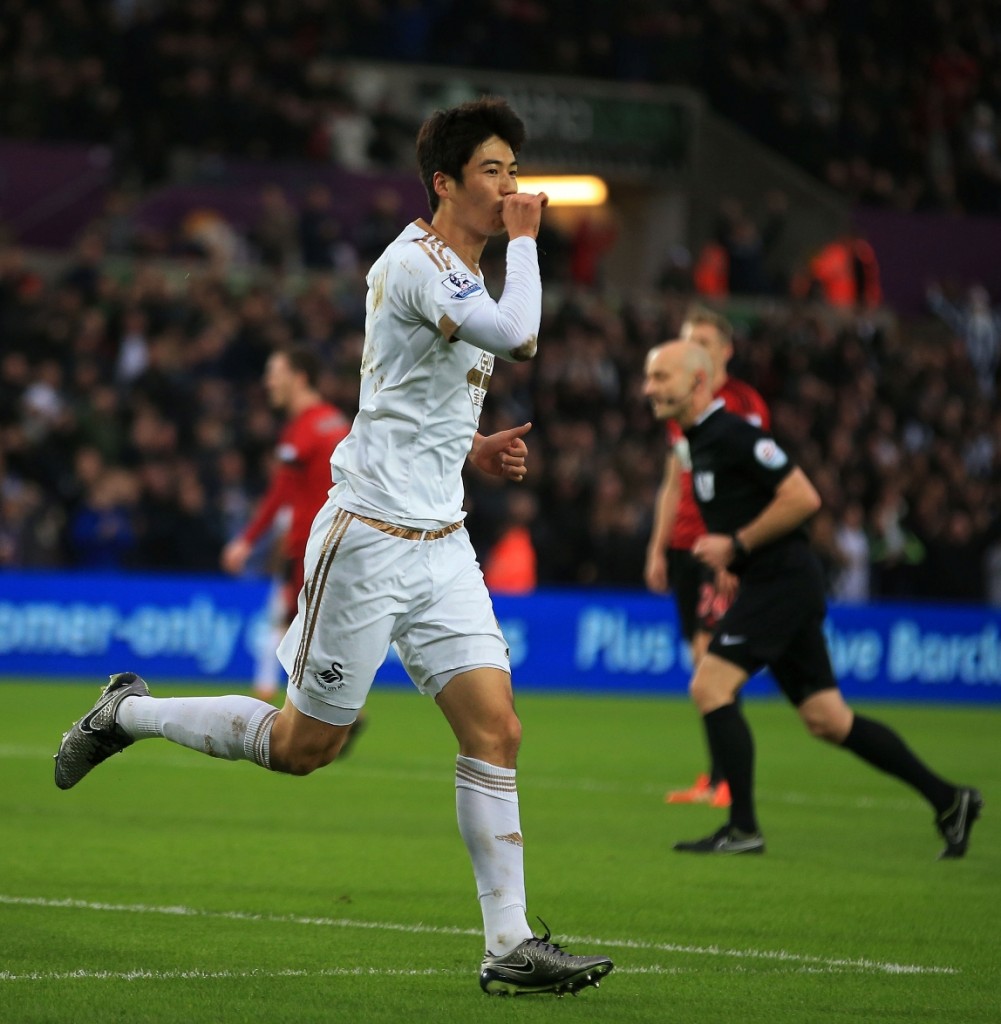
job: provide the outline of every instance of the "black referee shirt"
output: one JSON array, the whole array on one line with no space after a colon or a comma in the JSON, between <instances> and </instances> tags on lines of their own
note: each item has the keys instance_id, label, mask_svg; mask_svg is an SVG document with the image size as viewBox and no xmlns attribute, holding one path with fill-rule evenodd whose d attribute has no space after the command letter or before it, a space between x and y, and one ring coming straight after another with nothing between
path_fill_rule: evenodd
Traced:
<instances>
[{"instance_id":1,"label":"black referee shirt","mask_svg":"<svg viewBox=\"0 0 1001 1024\"><path fill-rule=\"evenodd\" d=\"M777 488L795 466L771 436L742 417L726 411L721 400L715 400L697 423L685 431L690 447L693 492L709 533L732 534L753 520L773 499ZM767 570L768 564L778 568L809 549L805 524L770 543L752 551L744 564L731 567L741 577L750 571Z\"/></svg>"}]
</instances>

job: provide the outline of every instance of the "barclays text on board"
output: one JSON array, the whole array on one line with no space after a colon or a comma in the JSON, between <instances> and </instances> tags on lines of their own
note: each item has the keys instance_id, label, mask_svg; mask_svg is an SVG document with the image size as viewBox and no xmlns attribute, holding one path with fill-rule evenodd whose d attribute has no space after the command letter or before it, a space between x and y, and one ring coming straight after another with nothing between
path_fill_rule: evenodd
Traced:
<instances>
[{"instance_id":1,"label":"barclays text on board","mask_svg":"<svg viewBox=\"0 0 1001 1024\"><path fill-rule=\"evenodd\" d=\"M69 574L0 573L0 675L100 676L126 668L168 680L236 680L249 678L263 645L270 643L264 610L269 594L266 583L207 577L102 576ZM496 610L508 641L516 683L524 688L627 693L684 693L691 665L680 635L672 601L638 592L544 591L527 598L496 598ZM832 657L846 694L853 698L1001 701L1001 615L996 609L897 604L830 608L827 630ZM379 675L381 683L408 683L399 661L391 653Z\"/></svg>"}]
</instances>

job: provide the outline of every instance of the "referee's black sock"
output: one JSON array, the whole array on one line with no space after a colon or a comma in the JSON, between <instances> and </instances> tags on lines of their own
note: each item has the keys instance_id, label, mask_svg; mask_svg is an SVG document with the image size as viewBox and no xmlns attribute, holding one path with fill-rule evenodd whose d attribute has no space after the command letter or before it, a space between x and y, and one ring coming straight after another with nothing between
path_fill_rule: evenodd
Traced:
<instances>
[{"instance_id":1,"label":"referee's black sock","mask_svg":"<svg viewBox=\"0 0 1001 1024\"><path fill-rule=\"evenodd\" d=\"M730 825L746 832L758 832L758 827L755 814L753 793L754 749L753 737L739 706L732 702L702 716L713 760L721 767L730 787L731 798Z\"/></svg>"},{"instance_id":2,"label":"referee's black sock","mask_svg":"<svg viewBox=\"0 0 1001 1024\"><path fill-rule=\"evenodd\" d=\"M710 747L709 756L709 783L714 788L720 785L726 778L725 772L722 766L714 755ZM739 709L741 706L741 697L739 693L734 700L734 705Z\"/></svg>"},{"instance_id":3,"label":"referee's black sock","mask_svg":"<svg viewBox=\"0 0 1001 1024\"><path fill-rule=\"evenodd\" d=\"M852 728L841 745L875 767L904 781L920 792L940 814L951 806L955 797L956 787L931 771L907 746L896 732L879 722L855 714Z\"/></svg>"}]
</instances>

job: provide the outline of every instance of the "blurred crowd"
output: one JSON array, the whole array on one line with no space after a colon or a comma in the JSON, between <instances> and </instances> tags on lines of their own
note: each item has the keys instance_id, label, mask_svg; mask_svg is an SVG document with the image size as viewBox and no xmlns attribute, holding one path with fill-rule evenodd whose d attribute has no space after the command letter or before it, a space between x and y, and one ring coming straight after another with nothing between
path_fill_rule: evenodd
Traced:
<instances>
[{"instance_id":1,"label":"blurred crowd","mask_svg":"<svg viewBox=\"0 0 1001 1024\"><path fill-rule=\"evenodd\" d=\"M337 65L348 58L591 77L690 86L701 91L718 111L861 204L903 209L1001 214L1001 17L996 0L946 0L917 4L894 0L670 0L485 0L477 5L448 0L355 0L349 4L310 0L6 0L0 30L0 136L102 142L115 154L120 173L150 184L166 177L177 154L314 158L353 168L394 167L411 158L414 123L402 96L359 97L346 87Z\"/></svg>"},{"instance_id":2,"label":"blurred crowd","mask_svg":"<svg viewBox=\"0 0 1001 1024\"><path fill-rule=\"evenodd\" d=\"M11 243L0 248L0 566L73 566L95 569L218 570L220 547L243 526L268 477L279 420L266 401L260 378L269 353L295 339L312 345L324 360L323 394L350 415L356 410L364 312L363 264L312 271L293 278L219 276L205 263L110 262L92 233L71 258L41 270ZM758 388L772 407L775 434L798 458L826 500L812 528L828 569L831 595L846 600L892 597L1001 602L997 540L1001 537L1001 410L996 343L990 357L985 316L998 328L999 318L955 295L931 294L938 315L907 323L873 311L844 311L813 301L733 307L738 349L730 370ZM547 288L540 354L532 363L497 363L481 426L484 433L531 419L529 481L519 489L468 470L469 525L486 566L499 545L527 563L511 588L563 584L640 587L654 498L663 465L666 438L642 398L643 360L648 347L675 334L694 296L682 283L665 281L659 289L620 297L569 284ZM502 246L487 248L488 282L501 274Z\"/></svg>"},{"instance_id":3,"label":"blurred crowd","mask_svg":"<svg viewBox=\"0 0 1001 1024\"><path fill-rule=\"evenodd\" d=\"M318 180L294 196L275 183L261 189L256 222L241 231L210 210L192 210L170 238L137 227L131 207L144 188L217 156L309 160L357 171L397 168L412 161L415 121L406 96L358 95L338 69L349 58L687 85L702 90L716 109L856 202L895 209L1001 214L1001 17L997 0L945 0L915 5L892 0L492 0L475 5L433 0L6 0L0 30L0 136L103 144L112 156L119 185L71 255L40 264L0 233L0 566L217 571L221 546L244 525L268 478L279 420L266 401L260 378L270 352L303 340L324 359L322 393L350 416L356 409L363 330L365 270L410 215L391 188L383 190L349 233L334 212L329 188ZM730 371L752 383L772 406L775 431L815 481L826 503L811 525L836 599L911 597L1001 603L1001 317L985 290L930 286L926 318L900 320L882 310L878 267L869 244L850 233L832 240L803 267L786 267L778 256L791 213L778 191L756 212L725 198L705 247L667 251L656 288L622 296L603 288L601 258L613 238L606 226L583 219L571 235L548 229L539 242L547 298L539 357L530 364L497 364L484 414L484 432L532 420L530 481L520 489L468 472L469 525L489 579L506 590L565 584L639 587L666 441L641 397L643 360L648 347L674 335L694 297L719 304L737 323L737 353ZM501 280L500 249L495 245L483 263L489 281ZM782 296L783 302L733 303L734 296Z\"/></svg>"}]
</instances>

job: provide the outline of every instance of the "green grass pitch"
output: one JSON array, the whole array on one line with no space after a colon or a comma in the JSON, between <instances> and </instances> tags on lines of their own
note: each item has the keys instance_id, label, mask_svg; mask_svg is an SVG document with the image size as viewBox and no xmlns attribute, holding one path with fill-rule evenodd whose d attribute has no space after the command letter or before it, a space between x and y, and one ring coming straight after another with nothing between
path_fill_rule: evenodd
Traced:
<instances>
[{"instance_id":1,"label":"green grass pitch","mask_svg":"<svg viewBox=\"0 0 1001 1024\"><path fill-rule=\"evenodd\" d=\"M543 917L572 952L604 951L617 963L602 986L572 998L491 999L480 992L476 976L483 944L472 876L454 819L453 739L430 701L407 689L374 690L369 727L350 758L302 780L269 774L250 764L216 761L160 740L143 741L106 763L69 793L54 788L51 758L63 730L90 706L98 686L12 679L0 685L6 725L0 745L0 1021L14 1023L308 1024L312 1022L684 1022L996 1024L1001 1018L1001 710L989 707L879 705L864 709L892 725L945 776L980 786L987 803L965 860L938 862L941 841L920 796L848 755L809 738L789 707L777 700L750 699L746 707L757 741L759 810L769 849L764 857L703 858L672 853L672 842L705 834L721 822L724 811L663 804L664 789L688 783L704 760L695 710L682 699L554 696L522 691L517 700L525 732L519 771L530 915ZM155 695L225 692L156 685Z\"/></svg>"}]
</instances>

